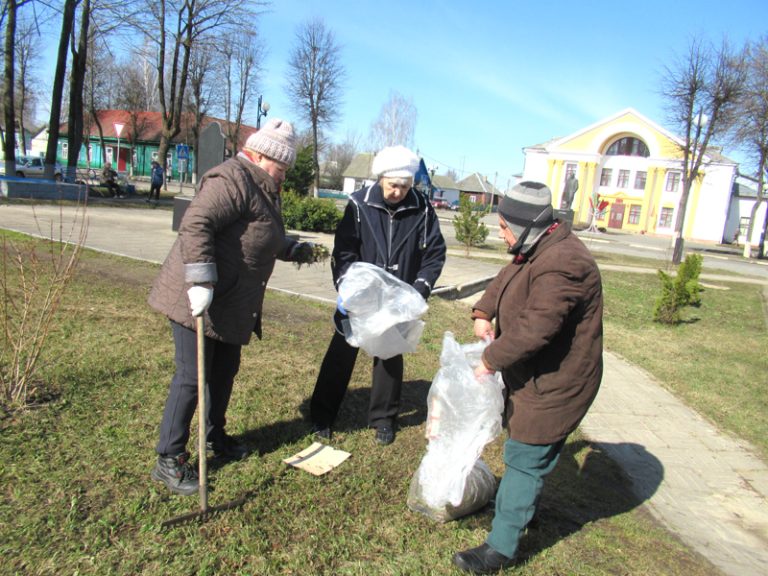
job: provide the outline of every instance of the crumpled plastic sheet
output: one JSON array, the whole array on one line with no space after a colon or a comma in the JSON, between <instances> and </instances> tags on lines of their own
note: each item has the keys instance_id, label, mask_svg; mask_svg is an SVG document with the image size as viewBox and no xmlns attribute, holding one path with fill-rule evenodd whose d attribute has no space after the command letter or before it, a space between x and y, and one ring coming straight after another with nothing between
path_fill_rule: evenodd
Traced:
<instances>
[{"instance_id":1,"label":"crumpled plastic sheet","mask_svg":"<svg viewBox=\"0 0 768 576\"><path fill-rule=\"evenodd\" d=\"M386 359L405 353L414 352L420 340L425 324L420 318L428 309L426 302L414 288L375 265L362 262L354 262L347 270L339 289L342 303L348 314L348 321L342 321L345 338L349 344L362 349L371 356Z\"/></svg>"},{"instance_id":2,"label":"crumpled plastic sheet","mask_svg":"<svg viewBox=\"0 0 768 576\"><path fill-rule=\"evenodd\" d=\"M412 480L408 504L410 508L441 521L453 519L481 508L494 496L496 488L495 478L480 459L484 447L502 431L502 414L504 407L503 384L498 373L476 379L474 372L488 343L484 341L463 345L457 343L452 333L445 332L439 368L428 393L428 414L426 434L429 440L426 453Z\"/></svg>"}]
</instances>

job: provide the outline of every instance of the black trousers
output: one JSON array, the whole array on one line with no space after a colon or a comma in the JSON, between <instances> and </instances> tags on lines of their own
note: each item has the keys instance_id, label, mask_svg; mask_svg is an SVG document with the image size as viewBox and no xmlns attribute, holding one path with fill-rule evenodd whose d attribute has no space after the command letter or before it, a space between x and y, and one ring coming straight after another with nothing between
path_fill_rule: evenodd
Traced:
<instances>
[{"instance_id":1,"label":"black trousers","mask_svg":"<svg viewBox=\"0 0 768 576\"><path fill-rule=\"evenodd\" d=\"M190 427L197 405L197 349L196 332L171 321L171 325L175 346L175 361L176 371L171 381L160 427L160 436L155 450L160 456L174 456L185 451L190 434ZM239 369L241 354L241 346L218 341L205 337L205 364L207 387L206 393L207 409L207 424L206 437L208 441L216 442L223 436L226 423L226 413L231 395L234 379Z\"/></svg>"},{"instance_id":2,"label":"black trousers","mask_svg":"<svg viewBox=\"0 0 768 576\"><path fill-rule=\"evenodd\" d=\"M150 190L149 192L148 199L152 199L154 194L154 196L155 200L159 201L160 191L162 187L162 184L151 184Z\"/></svg>"},{"instance_id":3,"label":"black trousers","mask_svg":"<svg viewBox=\"0 0 768 576\"><path fill-rule=\"evenodd\" d=\"M312 422L321 426L331 426L335 420L349 384L359 350L349 345L341 332L336 329L322 363L310 404L311 418ZM372 380L368 418L369 427L393 426L399 411L404 368L402 354L386 360L374 357ZM336 325L340 325L341 315L337 312L335 317Z\"/></svg>"}]
</instances>

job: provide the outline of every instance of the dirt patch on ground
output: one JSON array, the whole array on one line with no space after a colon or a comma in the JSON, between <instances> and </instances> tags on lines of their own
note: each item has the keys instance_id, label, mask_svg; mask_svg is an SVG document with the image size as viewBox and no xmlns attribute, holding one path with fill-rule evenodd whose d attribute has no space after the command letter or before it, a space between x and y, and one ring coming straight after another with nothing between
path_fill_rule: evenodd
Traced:
<instances>
[{"instance_id":1,"label":"dirt patch on ground","mask_svg":"<svg viewBox=\"0 0 768 576\"><path fill-rule=\"evenodd\" d=\"M89 254L83 254L77 268L77 275L80 280L88 281L95 280L115 282L127 287L136 288L150 287L160 269L160 265L149 263L129 260L102 254L93 255Z\"/></svg>"}]
</instances>

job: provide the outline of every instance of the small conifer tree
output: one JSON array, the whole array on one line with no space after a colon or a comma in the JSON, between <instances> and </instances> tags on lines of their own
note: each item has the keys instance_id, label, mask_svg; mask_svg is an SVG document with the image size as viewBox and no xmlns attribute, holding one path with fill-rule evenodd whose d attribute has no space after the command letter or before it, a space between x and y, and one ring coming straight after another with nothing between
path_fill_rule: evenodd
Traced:
<instances>
[{"instance_id":1,"label":"small conifer tree","mask_svg":"<svg viewBox=\"0 0 768 576\"><path fill-rule=\"evenodd\" d=\"M471 247L476 246L480 246L484 244L489 231L481 219L485 211L473 211L472 204L466 195L460 196L459 213L454 217L453 222L457 241L465 246L465 250L468 256Z\"/></svg>"},{"instance_id":2,"label":"small conifer tree","mask_svg":"<svg viewBox=\"0 0 768 576\"><path fill-rule=\"evenodd\" d=\"M701 255L689 254L684 261L679 265L677 274L674 278L659 269L658 273L662 284L662 290L654 310L654 321L671 325L678 324L681 320L681 309L686 306L692 306L697 307L701 305L701 299L700 295L702 288L698 281L703 259Z\"/></svg>"}]
</instances>

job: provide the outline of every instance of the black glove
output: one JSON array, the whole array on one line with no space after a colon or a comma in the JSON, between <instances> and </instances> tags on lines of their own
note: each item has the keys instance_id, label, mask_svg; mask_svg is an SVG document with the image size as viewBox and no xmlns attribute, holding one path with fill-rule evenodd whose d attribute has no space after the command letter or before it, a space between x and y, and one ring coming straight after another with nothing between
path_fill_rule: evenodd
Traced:
<instances>
[{"instance_id":1,"label":"black glove","mask_svg":"<svg viewBox=\"0 0 768 576\"><path fill-rule=\"evenodd\" d=\"M430 295L431 291L429 287L425 282L421 281L417 281L413 286L413 287L422 297L426 301Z\"/></svg>"}]
</instances>

